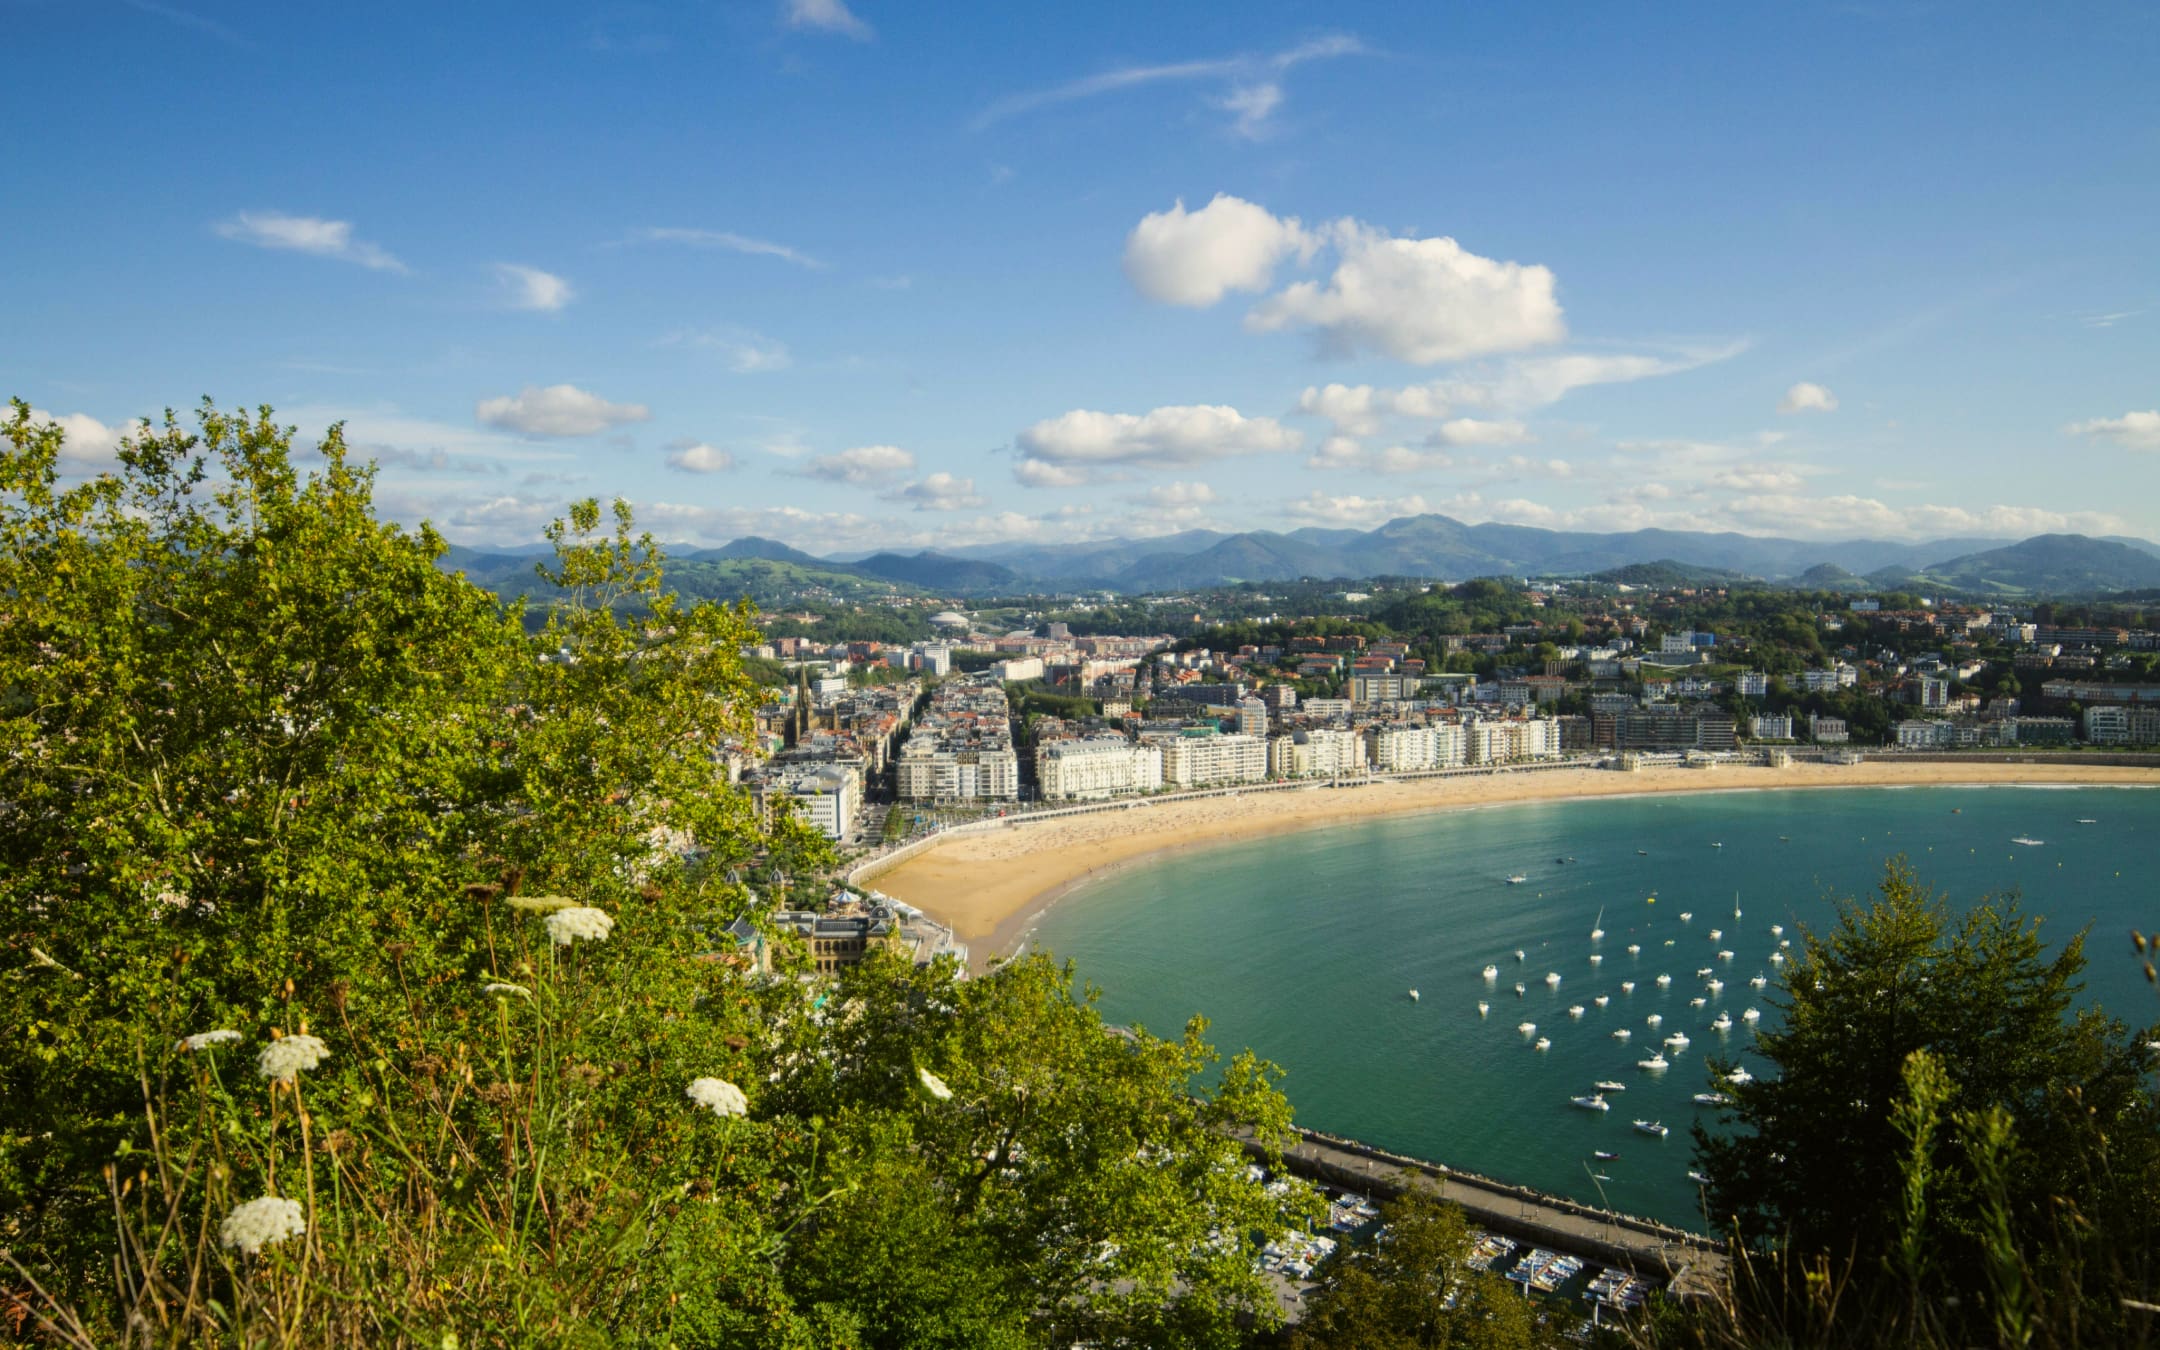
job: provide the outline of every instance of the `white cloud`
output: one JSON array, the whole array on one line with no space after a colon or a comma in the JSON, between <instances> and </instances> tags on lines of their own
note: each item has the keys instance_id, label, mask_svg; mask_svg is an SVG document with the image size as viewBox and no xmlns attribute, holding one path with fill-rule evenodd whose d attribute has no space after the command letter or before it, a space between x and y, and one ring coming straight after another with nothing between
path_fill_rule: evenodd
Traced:
<instances>
[{"instance_id":1,"label":"white cloud","mask_svg":"<svg viewBox=\"0 0 2160 1350\"><path fill-rule=\"evenodd\" d=\"M226 238L264 248L291 251L352 262L372 269L404 273L409 271L401 261L372 243L356 239L350 222L272 212L242 212L215 225L216 232Z\"/></svg>"},{"instance_id":2,"label":"white cloud","mask_svg":"<svg viewBox=\"0 0 2160 1350\"><path fill-rule=\"evenodd\" d=\"M824 262L791 246L727 231L671 227L647 227L633 231L626 242L635 243L670 243L702 248L712 248L755 256L770 256L810 269L822 269L828 266Z\"/></svg>"},{"instance_id":3,"label":"white cloud","mask_svg":"<svg viewBox=\"0 0 2160 1350\"><path fill-rule=\"evenodd\" d=\"M829 481L860 485L883 482L915 468L916 460L912 453L900 447L889 445L872 445L852 448L808 460L801 471L801 475Z\"/></svg>"},{"instance_id":4,"label":"white cloud","mask_svg":"<svg viewBox=\"0 0 2160 1350\"><path fill-rule=\"evenodd\" d=\"M711 474L733 470L736 462L732 453L701 442L676 445L668 456L667 462L670 466L683 471L700 474Z\"/></svg>"},{"instance_id":5,"label":"white cloud","mask_svg":"<svg viewBox=\"0 0 2160 1350\"><path fill-rule=\"evenodd\" d=\"M1776 409L1782 415L1793 415L1810 412L1832 412L1838 408L1838 401L1834 394L1824 386L1810 382L1801 382L1793 385L1785 392Z\"/></svg>"},{"instance_id":6,"label":"white cloud","mask_svg":"<svg viewBox=\"0 0 2160 1350\"><path fill-rule=\"evenodd\" d=\"M1237 129L1244 131L1249 109L1260 96L1244 92L1263 85L1275 89L1276 96L1261 113L1262 119L1280 103L1279 81L1273 78L1305 62L1362 54L1367 49L1356 38L1346 35L1328 35L1270 55L1242 55L1154 65L1118 67L1062 85L1005 97L986 107L970 124L978 132L1013 116L1049 106L1155 84L1197 81L1220 81L1229 85L1229 93L1214 102L1237 116Z\"/></svg>"},{"instance_id":7,"label":"white cloud","mask_svg":"<svg viewBox=\"0 0 2160 1350\"><path fill-rule=\"evenodd\" d=\"M1919 539L1970 534L2025 536L2047 532L2122 533L2128 528L2121 517L2104 512L2060 512L2037 507L1998 505L1975 509L1934 504L1901 507L1857 495L1810 497L1784 493L1770 493L1734 499L1723 508L1737 523L1772 532L1807 537L1848 538L1867 534Z\"/></svg>"},{"instance_id":8,"label":"white cloud","mask_svg":"<svg viewBox=\"0 0 2160 1350\"><path fill-rule=\"evenodd\" d=\"M682 330L671 333L659 340L661 346L690 346L712 352L735 374L769 373L786 369L792 365L792 355L784 342L750 329L727 328L718 330Z\"/></svg>"},{"instance_id":9,"label":"white cloud","mask_svg":"<svg viewBox=\"0 0 2160 1350\"><path fill-rule=\"evenodd\" d=\"M1032 458L1024 458L1015 465L1014 476L1022 486L1033 488L1066 488L1082 486L1090 480L1084 471L1067 468L1045 461Z\"/></svg>"},{"instance_id":10,"label":"white cloud","mask_svg":"<svg viewBox=\"0 0 2160 1350\"><path fill-rule=\"evenodd\" d=\"M476 406L476 417L482 424L496 426L532 437L578 437L594 435L618 425L649 420L649 408L639 404L616 404L567 383L543 388L528 385L518 395L485 399Z\"/></svg>"},{"instance_id":11,"label":"white cloud","mask_svg":"<svg viewBox=\"0 0 2160 1350\"><path fill-rule=\"evenodd\" d=\"M1425 498L1418 495L1395 498L1370 497L1359 495L1330 495L1317 491L1287 503L1281 509L1282 514L1304 525L1340 527L1348 526L1371 527L1399 517L1426 514L1431 508Z\"/></svg>"},{"instance_id":12,"label":"white cloud","mask_svg":"<svg viewBox=\"0 0 2160 1350\"><path fill-rule=\"evenodd\" d=\"M63 436L59 459L61 469L101 470L116 465L118 447L123 439L142 435L150 429L140 418L112 426L84 413L55 414L33 407L30 411L31 425L58 424ZM0 421L12 421L10 411L0 407Z\"/></svg>"},{"instance_id":13,"label":"white cloud","mask_svg":"<svg viewBox=\"0 0 2160 1350\"><path fill-rule=\"evenodd\" d=\"M1208 483L1197 481L1177 481L1149 488L1136 500L1153 507L1170 509L1201 506L1216 501L1216 494Z\"/></svg>"},{"instance_id":14,"label":"white cloud","mask_svg":"<svg viewBox=\"0 0 2160 1350\"><path fill-rule=\"evenodd\" d=\"M1519 444L1533 439L1524 424L1514 420L1482 420L1470 418L1457 418L1443 423L1432 436L1434 444L1452 446L1499 446Z\"/></svg>"},{"instance_id":15,"label":"white cloud","mask_svg":"<svg viewBox=\"0 0 2160 1350\"><path fill-rule=\"evenodd\" d=\"M1804 475L1793 467L1768 463L1755 463L1735 466L1712 473L1707 481L1712 486L1733 491L1753 494L1798 492L1806 485Z\"/></svg>"},{"instance_id":16,"label":"white cloud","mask_svg":"<svg viewBox=\"0 0 2160 1350\"><path fill-rule=\"evenodd\" d=\"M1456 465L1453 457L1437 449L1395 445L1372 449L1353 437L1332 435L1307 461L1307 467L1321 470L1338 471L1360 470L1391 475L1409 474L1449 469Z\"/></svg>"},{"instance_id":17,"label":"white cloud","mask_svg":"<svg viewBox=\"0 0 2160 1350\"><path fill-rule=\"evenodd\" d=\"M574 290L564 278L539 269L512 263L497 263L494 270L506 304L515 309L547 312L560 311L574 296Z\"/></svg>"},{"instance_id":18,"label":"white cloud","mask_svg":"<svg viewBox=\"0 0 2160 1350\"><path fill-rule=\"evenodd\" d=\"M2120 417L2095 419L2071 424L2064 429L2070 434L2104 437L2133 450L2160 450L2160 410L2130 411Z\"/></svg>"},{"instance_id":19,"label":"white cloud","mask_svg":"<svg viewBox=\"0 0 2160 1350\"><path fill-rule=\"evenodd\" d=\"M1384 410L1382 404L1389 391L1380 391L1369 385L1350 386L1339 383L1309 387L1300 394L1298 412L1328 419L1339 433L1354 436L1375 434L1379 429L1379 413Z\"/></svg>"},{"instance_id":20,"label":"white cloud","mask_svg":"<svg viewBox=\"0 0 2160 1350\"><path fill-rule=\"evenodd\" d=\"M1137 290L1156 302L1192 307L1215 305L1229 290L1260 292L1271 283L1275 267L1293 253L1308 258L1319 242L1292 218L1278 218L1254 203L1226 194L1217 194L1205 207L1188 213L1180 198L1169 211L1145 215L1127 237L1123 270Z\"/></svg>"},{"instance_id":21,"label":"white cloud","mask_svg":"<svg viewBox=\"0 0 2160 1350\"><path fill-rule=\"evenodd\" d=\"M1286 452L1299 447L1303 436L1268 417L1245 417L1232 407L1217 405L1165 406L1140 415L1077 410L1037 423L1020 433L1016 441L1024 457L1015 474L1029 486L1070 486L1089 470L1109 466L1155 466L1182 465L1241 455Z\"/></svg>"},{"instance_id":22,"label":"white cloud","mask_svg":"<svg viewBox=\"0 0 2160 1350\"><path fill-rule=\"evenodd\" d=\"M1272 81L1262 81L1236 87L1216 104L1234 115L1233 131L1248 139L1260 140L1267 134L1269 119L1284 98L1280 84Z\"/></svg>"},{"instance_id":23,"label":"white cloud","mask_svg":"<svg viewBox=\"0 0 2160 1350\"><path fill-rule=\"evenodd\" d=\"M985 499L977 493L973 479L938 471L883 495L889 500L909 503L918 511L951 512L978 508L986 504Z\"/></svg>"},{"instance_id":24,"label":"white cloud","mask_svg":"<svg viewBox=\"0 0 2160 1350\"><path fill-rule=\"evenodd\" d=\"M1345 356L1372 351L1420 365L1460 360L1558 342L1566 333L1549 268L1481 258L1447 237L1401 238L1347 219L1330 231L1341 256L1327 283L1298 282L1260 303L1246 318L1247 327L1263 333L1301 326L1313 330L1324 352Z\"/></svg>"},{"instance_id":25,"label":"white cloud","mask_svg":"<svg viewBox=\"0 0 2160 1350\"><path fill-rule=\"evenodd\" d=\"M850 10L844 0L785 0L783 19L787 27L836 33L861 41L869 41L874 35L872 28Z\"/></svg>"}]
</instances>

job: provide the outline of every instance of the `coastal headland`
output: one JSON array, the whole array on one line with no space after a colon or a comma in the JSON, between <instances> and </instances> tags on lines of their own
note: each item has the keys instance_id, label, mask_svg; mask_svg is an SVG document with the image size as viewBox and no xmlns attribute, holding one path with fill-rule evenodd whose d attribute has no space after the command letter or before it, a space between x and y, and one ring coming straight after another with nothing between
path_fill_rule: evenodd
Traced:
<instances>
[{"instance_id":1,"label":"coastal headland","mask_svg":"<svg viewBox=\"0 0 2160 1350\"><path fill-rule=\"evenodd\" d=\"M951 926L978 969L1021 948L1041 912L1090 883L1170 852L1387 816L1549 801L1670 792L1966 785L2057 785L2160 786L2160 768L2057 762L1923 762L1872 760L1848 765L1799 762L1779 767L1646 767L1630 772L1584 767L1373 781L1354 787L1256 791L1174 800L1136 799L1129 808L1008 821L1003 829L953 834L883 870L870 868L859 879Z\"/></svg>"}]
</instances>

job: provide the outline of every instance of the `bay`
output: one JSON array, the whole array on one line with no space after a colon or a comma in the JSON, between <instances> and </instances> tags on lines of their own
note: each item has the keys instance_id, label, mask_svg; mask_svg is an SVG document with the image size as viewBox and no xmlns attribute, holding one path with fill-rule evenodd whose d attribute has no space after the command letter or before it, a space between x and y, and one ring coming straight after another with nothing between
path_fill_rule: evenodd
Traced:
<instances>
[{"instance_id":1,"label":"bay","mask_svg":"<svg viewBox=\"0 0 2160 1350\"><path fill-rule=\"evenodd\" d=\"M2052 948L2091 923L2085 997L2135 1027L2152 1024L2160 1007L2127 942L2131 927L2160 928L2151 882L2160 832L2160 791L2116 788L1931 787L1698 793L1521 804L1377 820L1173 853L1076 890L1037 921L1033 942L1075 962L1108 1020L1174 1035L1194 1013L1210 1018L1209 1038L1226 1053L1247 1047L1282 1066L1300 1124L1562 1195L1702 1230L1689 1135L1715 1054L1768 1073L1741 1013L1753 1006L1774 1026L1778 944L1830 919L1835 896L1870 895L1889 856L1901 854L1956 907L2015 888ZM1607 1079L1626 1083L1605 1114L1572 1107L1569 1099ZM1690 1038L1662 1074L1637 1068L1676 1030ZM1671 1127L1662 1140L1632 1130L1636 1117ZM1711 1025L1721 1009L1734 1020L1728 1033ZM1701 970L1724 981L1713 995Z\"/></svg>"}]
</instances>

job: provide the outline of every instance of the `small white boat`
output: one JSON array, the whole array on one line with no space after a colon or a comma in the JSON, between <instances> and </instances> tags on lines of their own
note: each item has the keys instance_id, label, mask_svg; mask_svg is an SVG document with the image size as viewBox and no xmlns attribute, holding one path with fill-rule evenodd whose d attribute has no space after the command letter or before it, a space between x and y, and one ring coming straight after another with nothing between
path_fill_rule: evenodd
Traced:
<instances>
[{"instance_id":1,"label":"small white boat","mask_svg":"<svg viewBox=\"0 0 2160 1350\"><path fill-rule=\"evenodd\" d=\"M1749 985L1756 989L1761 989L1767 986L1767 977L1759 973L1748 981Z\"/></svg>"},{"instance_id":2,"label":"small white boat","mask_svg":"<svg viewBox=\"0 0 2160 1350\"><path fill-rule=\"evenodd\" d=\"M1754 1081L1753 1075L1743 1066L1734 1069L1727 1077L1728 1082L1737 1085L1743 1085Z\"/></svg>"},{"instance_id":3,"label":"small white boat","mask_svg":"<svg viewBox=\"0 0 2160 1350\"><path fill-rule=\"evenodd\" d=\"M1610 1104L1600 1092L1571 1098L1572 1104L1583 1109L1604 1112L1610 1110Z\"/></svg>"},{"instance_id":4,"label":"small white boat","mask_svg":"<svg viewBox=\"0 0 2160 1350\"><path fill-rule=\"evenodd\" d=\"M1420 997L1419 991L1413 988L1408 991L1408 996L1411 1001L1415 1002L1419 1001Z\"/></svg>"},{"instance_id":5,"label":"small white boat","mask_svg":"<svg viewBox=\"0 0 2160 1350\"><path fill-rule=\"evenodd\" d=\"M1512 885L1517 885L1524 884L1527 880L1526 874L1512 874L1505 878L1507 884Z\"/></svg>"},{"instance_id":6,"label":"small white boat","mask_svg":"<svg viewBox=\"0 0 2160 1350\"><path fill-rule=\"evenodd\" d=\"M1557 988L1562 981L1562 976L1556 972L1548 972L1544 979L1548 986Z\"/></svg>"},{"instance_id":7,"label":"small white boat","mask_svg":"<svg viewBox=\"0 0 2160 1350\"><path fill-rule=\"evenodd\" d=\"M1729 1011L1722 1011L1712 1022L1712 1027L1722 1033L1730 1030L1733 1024L1732 1018Z\"/></svg>"},{"instance_id":8,"label":"small white boat","mask_svg":"<svg viewBox=\"0 0 2160 1350\"><path fill-rule=\"evenodd\" d=\"M1655 982L1658 988L1669 988L1672 982L1670 974L1661 973L1656 977Z\"/></svg>"},{"instance_id":9,"label":"small white boat","mask_svg":"<svg viewBox=\"0 0 2160 1350\"><path fill-rule=\"evenodd\" d=\"M1601 1080L1594 1085L1599 1091L1604 1092L1622 1091L1626 1090L1626 1084L1616 1080Z\"/></svg>"},{"instance_id":10,"label":"small white boat","mask_svg":"<svg viewBox=\"0 0 2160 1350\"><path fill-rule=\"evenodd\" d=\"M1665 939L1663 945L1667 947L1672 947L1676 945L1676 939Z\"/></svg>"},{"instance_id":11,"label":"small white boat","mask_svg":"<svg viewBox=\"0 0 2160 1350\"><path fill-rule=\"evenodd\" d=\"M1689 1007L1696 1008L1705 1006L1707 1002L1707 998L1703 996L1695 996L1690 999Z\"/></svg>"},{"instance_id":12,"label":"small white boat","mask_svg":"<svg viewBox=\"0 0 2160 1350\"><path fill-rule=\"evenodd\" d=\"M1663 1138L1669 1134L1669 1129L1660 1122L1648 1121L1638 1119L1633 1122L1633 1128L1639 1132L1656 1137Z\"/></svg>"},{"instance_id":13,"label":"small white boat","mask_svg":"<svg viewBox=\"0 0 2160 1350\"><path fill-rule=\"evenodd\" d=\"M1646 1025L1654 1029L1662 1025L1662 1015L1657 1013L1651 1013L1646 1018Z\"/></svg>"},{"instance_id":14,"label":"small white boat","mask_svg":"<svg viewBox=\"0 0 2160 1350\"><path fill-rule=\"evenodd\" d=\"M1594 942L1602 940L1605 935L1602 925L1602 906L1590 934L1591 940Z\"/></svg>"},{"instance_id":15,"label":"small white boat","mask_svg":"<svg viewBox=\"0 0 2160 1350\"><path fill-rule=\"evenodd\" d=\"M1514 993L1519 998L1523 997L1526 991L1526 985L1518 981L1514 986Z\"/></svg>"},{"instance_id":16,"label":"small white boat","mask_svg":"<svg viewBox=\"0 0 2160 1350\"><path fill-rule=\"evenodd\" d=\"M1525 951L1522 949L1516 949L1514 953L1514 959L1518 962L1523 962L1525 959Z\"/></svg>"},{"instance_id":17,"label":"small white boat","mask_svg":"<svg viewBox=\"0 0 2160 1350\"><path fill-rule=\"evenodd\" d=\"M1778 945L1780 950L1789 950L1791 946L1791 939L1781 939Z\"/></svg>"},{"instance_id":18,"label":"small white boat","mask_svg":"<svg viewBox=\"0 0 2160 1350\"><path fill-rule=\"evenodd\" d=\"M1626 949L1628 954L1632 956L1639 955L1641 949L1639 944L1630 943Z\"/></svg>"},{"instance_id":19,"label":"small white boat","mask_svg":"<svg viewBox=\"0 0 2160 1350\"><path fill-rule=\"evenodd\" d=\"M1700 968L1694 973L1697 979L1706 979L1710 977L1714 974L1714 967L1706 967Z\"/></svg>"},{"instance_id":20,"label":"small white boat","mask_svg":"<svg viewBox=\"0 0 2160 1350\"><path fill-rule=\"evenodd\" d=\"M2089 825L2098 823L2097 818L2078 818L2077 823Z\"/></svg>"},{"instance_id":21,"label":"small white boat","mask_svg":"<svg viewBox=\"0 0 2160 1350\"><path fill-rule=\"evenodd\" d=\"M1635 985L1635 981L1623 981L1620 986L1623 993L1628 994L1634 993Z\"/></svg>"},{"instance_id":22,"label":"small white boat","mask_svg":"<svg viewBox=\"0 0 2160 1350\"><path fill-rule=\"evenodd\" d=\"M1734 918L1736 921L1742 917L1742 913L1738 891L1735 896Z\"/></svg>"},{"instance_id":23,"label":"small white boat","mask_svg":"<svg viewBox=\"0 0 2160 1350\"><path fill-rule=\"evenodd\" d=\"M1543 1037L1539 1037L1534 1044L1533 1048L1537 1051L1545 1051L1549 1049L1551 1044L1549 1038Z\"/></svg>"},{"instance_id":24,"label":"small white boat","mask_svg":"<svg viewBox=\"0 0 2160 1350\"><path fill-rule=\"evenodd\" d=\"M1498 967L1493 964L1488 964L1481 973L1483 979L1489 982L1497 979L1498 971Z\"/></svg>"},{"instance_id":25,"label":"small white boat","mask_svg":"<svg viewBox=\"0 0 2160 1350\"><path fill-rule=\"evenodd\" d=\"M1774 924L1769 928L1773 936L1782 936L1784 932L1784 928L1782 924Z\"/></svg>"},{"instance_id":26,"label":"small white boat","mask_svg":"<svg viewBox=\"0 0 2160 1350\"><path fill-rule=\"evenodd\" d=\"M1480 1000L1477 1004L1478 1013L1481 1018L1487 1016L1489 1009L1489 1004L1485 1001Z\"/></svg>"},{"instance_id":27,"label":"small white boat","mask_svg":"<svg viewBox=\"0 0 2160 1350\"><path fill-rule=\"evenodd\" d=\"M1688 911L1682 911L1679 916L1682 922L1687 922L1692 920L1692 913Z\"/></svg>"},{"instance_id":28,"label":"small white boat","mask_svg":"<svg viewBox=\"0 0 2160 1350\"><path fill-rule=\"evenodd\" d=\"M1585 1013L1585 1007L1579 1005L1572 1005L1567 1009L1568 1015L1572 1018L1580 1019Z\"/></svg>"},{"instance_id":29,"label":"small white boat","mask_svg":"<svg viewBox=\"0 0 2160 1350\"><path fill-rule=\"evenodd\" d=\"M1710 928L1707 933L1708 939L1714 942L1721 940L1723 935L1722 929L1716 928Z\"/></svg>"},{"instance_id":30,"label":"small white boat","mask_svg":"<svg viewBox=\"0 0 2160 1350\"><path fill-rule=\"evenodd\" d=\"M1782 964L1785 959L1785 954L1781 951L1776 951L1771 954L1769 959L1775 965Z\"/></svg>"},{"instance_id":31,"label":"small white boat","mask_svg":"<svg viewBox=\"0 0 2160 1350\"><path fill-rule=\"evenodd\" d=\"M1724 983L1721 979L1713 978L1707 982L1706 987L1711 994L1717 994L1722 992L1725 987Z\"/></svg>"},{"instance_id":32,"label":"small white boat","mask_svg":"<svg viewBox=\"0 0 2160 1350\"><path fill-rule=\"evenodd\" d=\"M1717 959L1728 962L1734 959L1735 953L1730 950L1720 950L1717 954Z\"/></svg>"},{"instance_id":33,"label":"small white boat","mask_svg":"<svg viewBox=\"0 0 2160 1350\"><path fill-rule=\"evenodd\" d=\"M1602 963L1603 957L1601 953L1592 953L1588 959L1590 964L1595 967Z\"/></svg>"},{"instance_id":34,"label":"small white boat","mask_svg":"<svg viewBox=\"0 0 2160 1350\"><path fill-rule=\"evenodd\" d=\"M1709 1177L1696 1170L1690 1170L1687 1174L1689 1180L1699 1185L1711 1185Z\"/></svg>"},{"instance_id":35,"label":"small white boat","mask_svg":"<svg viewBox=\"0 0 2160 1350\"><path fill-rule=\"evenodd\" d=\"M1676 1049L1684 1049L1691 1042L1684 1032L1677 1031L1665 1038L1665 1046Z\"/></svg>"},{"instance_id":36,"label":"small white boat","mask_svg":"<svg viewBox=\"0 0 2160 1350\"><path fill-rule=\"evenodd\" d=\"M1721 1094L1713 1092L1701 1092L1693 1095L1693 1102L1698 1105L1711 1106L1722 1106L1728 1104L1730 1099Z\"/></svg>"},{"instance_id":37,"label":"small white boat","mask_svg":"<svg viewBox=\"0 0 2160 1350\"><path fill-rule=\"evenodd\" d=\"M1722 842L1718 841L1713 841L1710 847L1721 849L1723 846Z\"/></svg>"},{"instance_id":38,"label":"small white boat","mask_svg":"<svg viewBox=\"0 0 2160 1350\"><path fill-rule=\"evenodd\" d=\"M1536 1032L1537 1028L1535 1022L1525 1021L1518 1025L1518 1032L1527 1038L1533 1036Z\"/></svg>"},{"instance_id":39,"label":"small white boat","mask_svg":"<svg viewBox=\"0 0 2160 1350\"><path fill-rule=\"evenodd\" d=\"M2012 838L2011 843L2023 846L2041 846L2046 842L2042 839L2021 836Z\"/></svg>"},{"instance_id":40,"label":"small white boat","mask_svg":"<svg viewBox=\"0 0 2160 1350\"><path fill-rule=\"evenodd\" d=\"M1650 1058L1638 1061L1638 1067L1655 1072L1666 1070L1671 1066L1661 1052L1656 1052Z\"/></svg>"},{"instance_id":41,"label":"small white boat","mask_svg":"<svg viewBox=\"0 0 2160 1350\"><path fill-rule=\"evenodd\" d=\"M1611 1034L1614 1039L1624 1041L1630 1039L1632 1034L1631 1030L1626 1028L1620 1028L1614 1030Z\"/></svg>"},{"instance_id":42,"label":"small white boat","mask_svg":"<svg viewBox=\"0 0 2160 1350\"><path fill-rule=\"evenodd\" d=\"M1602 1008L1609 1004L1609 996L1605 995L1600 995L1595 997L1593 1001L1595 1006Z\"/></svg>"},{"instance_id":43,"label":"small white boat","mask_svg":"<svg viewBox=\"0 0 2160 1350\"><path fill-rule=\"evenodd\" d=\"M1751 1007L1742 1012L1742 1020L1749 1023L1754 1023L1759 1021L1761 1016L1759 1009Z\"/></svg>"}]
</instances>

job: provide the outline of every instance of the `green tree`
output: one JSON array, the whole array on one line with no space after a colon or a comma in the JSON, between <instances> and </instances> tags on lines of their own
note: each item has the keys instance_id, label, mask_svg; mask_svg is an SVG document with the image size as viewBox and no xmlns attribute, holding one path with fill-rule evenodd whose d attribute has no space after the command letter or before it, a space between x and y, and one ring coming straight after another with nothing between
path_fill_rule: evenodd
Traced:
<instances>
[{"instance_id":1,"label":"green tree","mask_svg":"<svg viewBox=\"0 0 2160 1350\"><path fill-rule=\"evenodd\" d=\"M1414 1188L1382 1205L1382 1238L1341 1253L1325 1271L1323 1284L1308 1300L1302 1320L1287 1340L1291 1350L1523 1350L1562 1344L1540 1314L1501 1277L1467 1266L1474 1241L1461 1210Z\"/></svg>"},{"instance_id":2,"label":"green tree","mask_svg":"<svg viewBox=\"0 0 2160 1350\"><path fill-rule=\"evenodd\" d=\"M2013 897L1989 897L1958 916L1899 859L1888 864L1875 904L1845 903L1829 930L1809 933L1784 982L1783 1023L1758 1043L1778 1072L1732 1087L1731 1131L1695 1127L1696 1153L1710 1180L1710 1207L1756 1250L1778 1252L1790 1274L1819 1258L1852 1265L1852 1303L1864 1309L1885 1290L1919 1279L1931 1306L1961 1307L1980 1320L1963 1331L1992 1330L1985 1310L2001 1305L1991 1255L2006 1242L2023 1258L2033 1285L2054 1291L2059 1311L2094 1329L2118 1324L2117 1295L2150 1284L2153 1233L2160 1230L2160 1134L2142 1041L2097 1010L2072 1011L2085 958L2080 934L2051 956ZM1923 1158L1915 1142L1924 1117L1957 1123L1932 1132ZM1928 1062L1925 1093L1907 1081L1916 1052ZM1923 1249L1931 1257L1922 1276L1894 1254ZM1924 1205L1914 1201L1915 1158L1925 1163Z\"/></svg>"}]
</instances>

